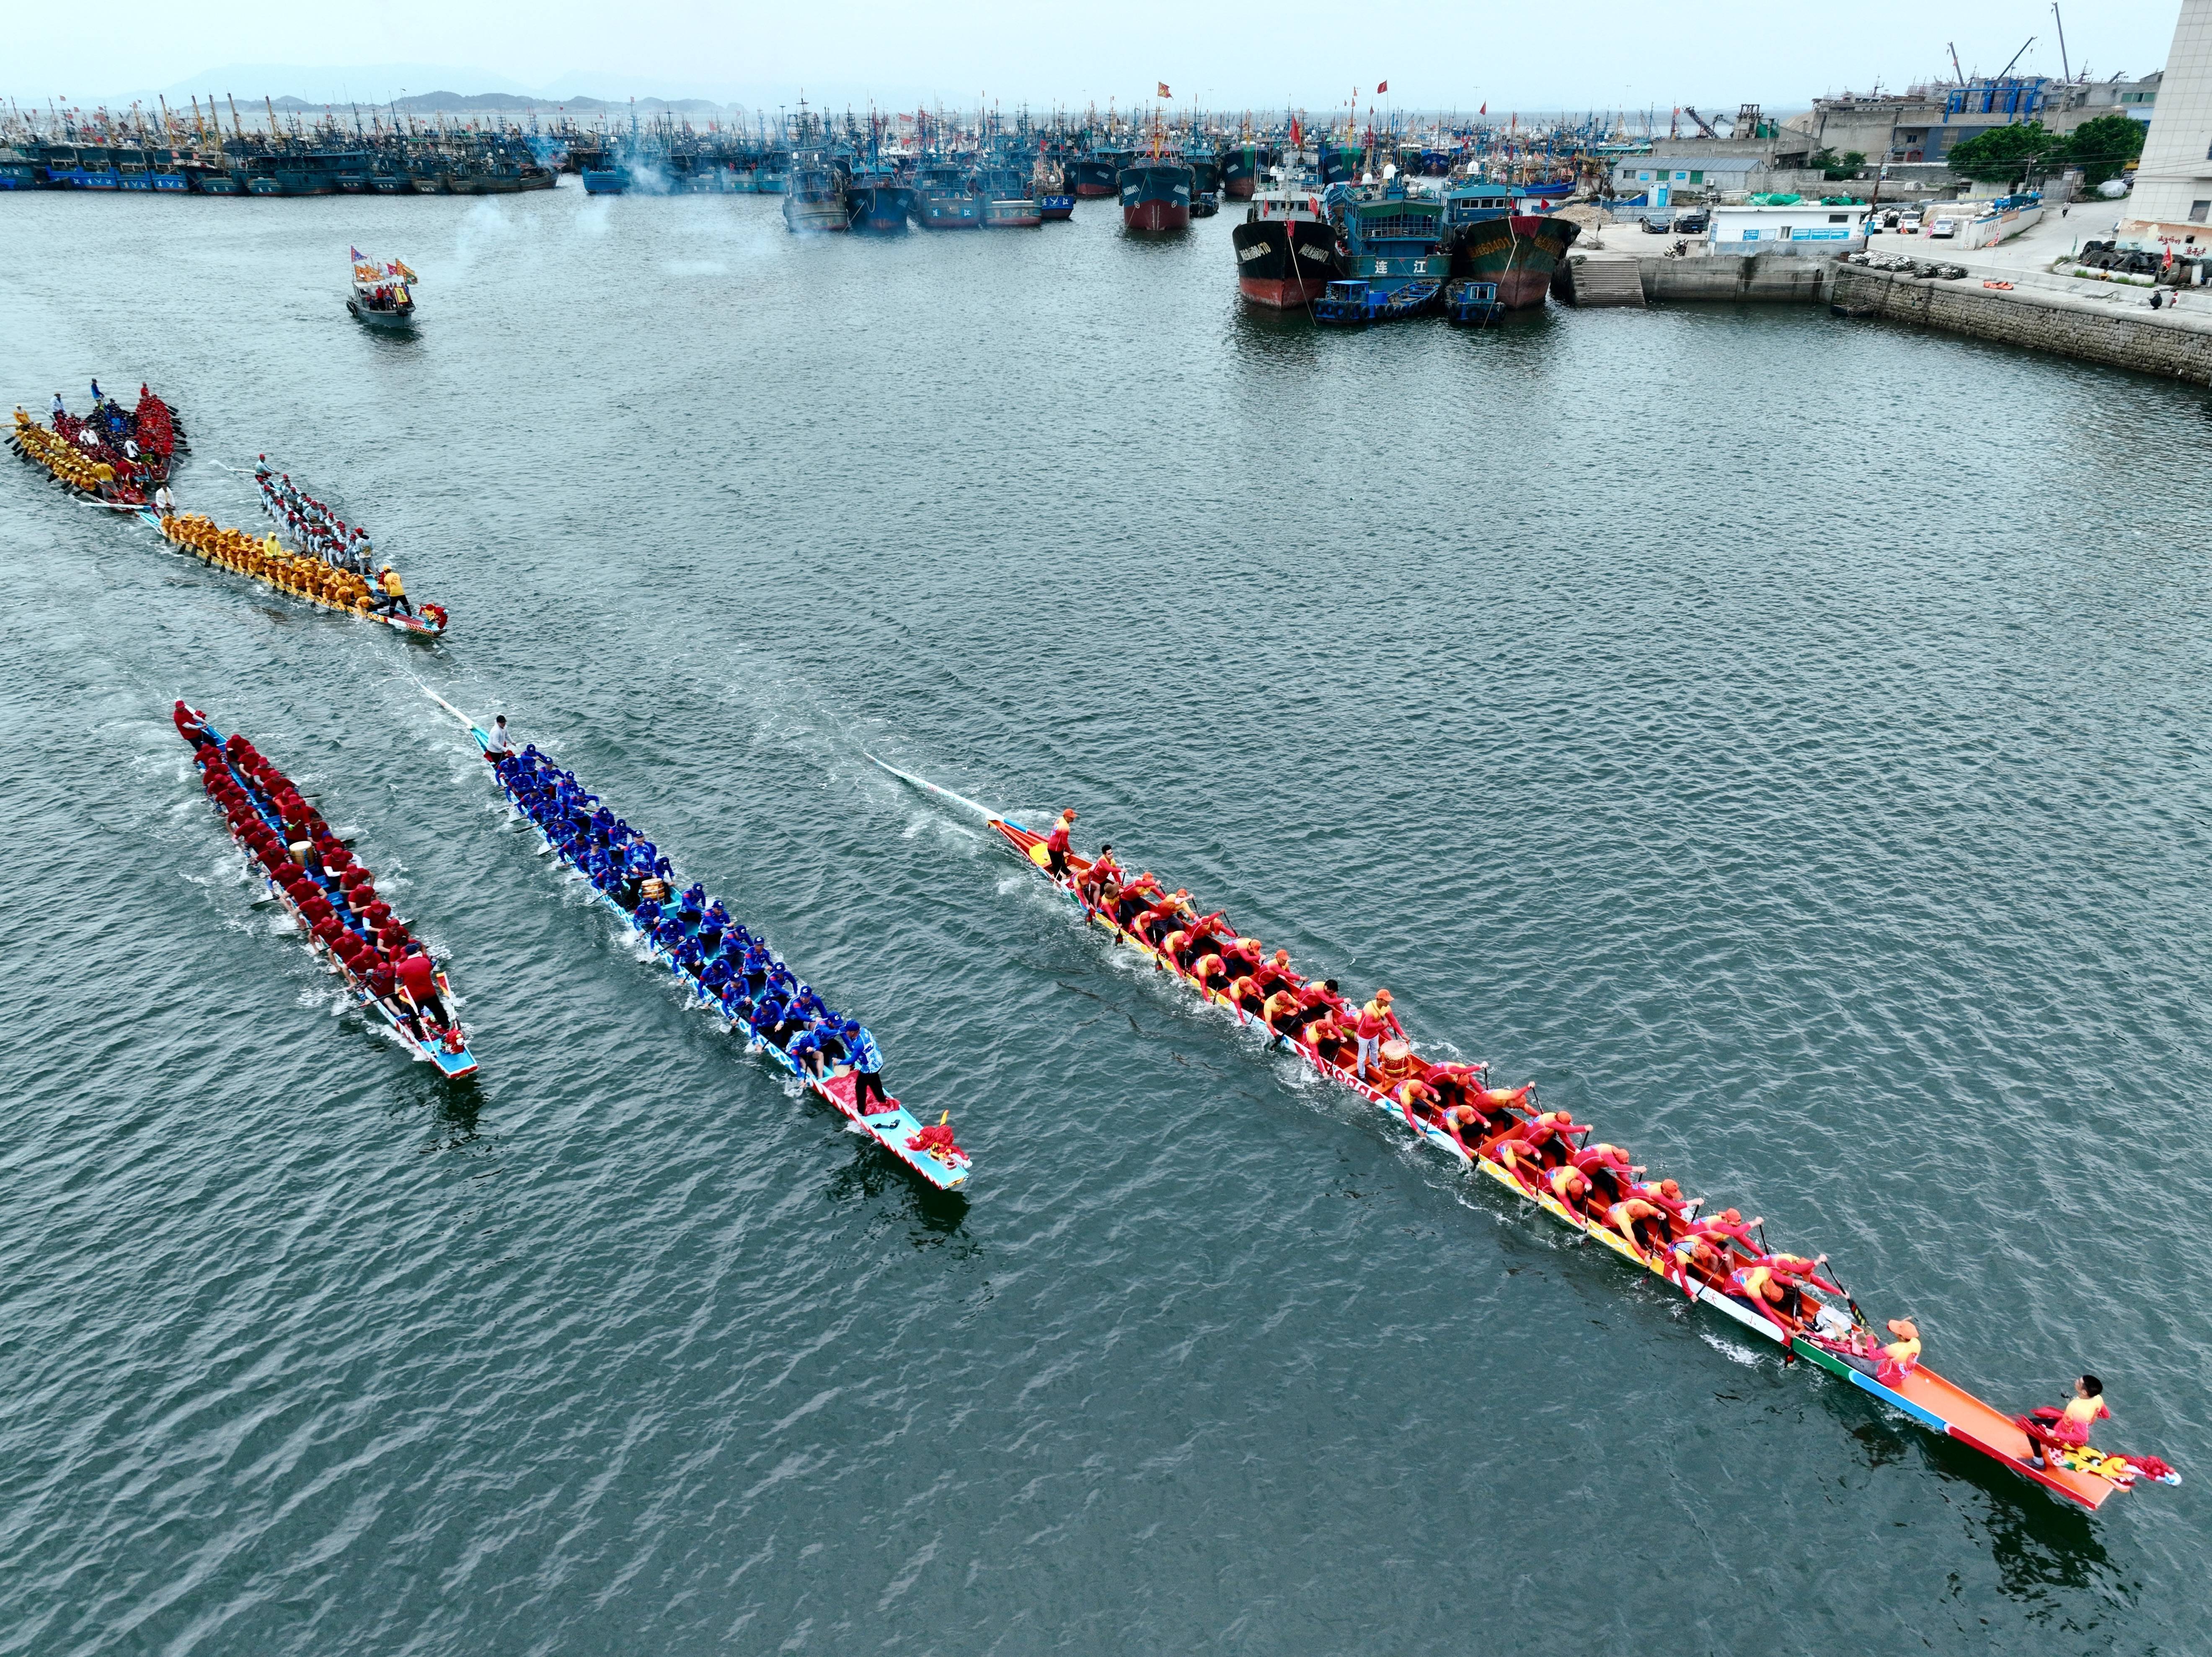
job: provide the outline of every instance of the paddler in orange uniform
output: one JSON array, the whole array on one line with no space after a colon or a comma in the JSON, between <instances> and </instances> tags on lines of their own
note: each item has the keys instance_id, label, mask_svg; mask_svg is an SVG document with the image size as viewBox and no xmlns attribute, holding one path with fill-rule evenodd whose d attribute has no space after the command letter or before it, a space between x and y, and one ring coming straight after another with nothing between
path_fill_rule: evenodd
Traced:
<instances>
[{"instance_id":1,"label":"paddler in orange uniform","mask_svg":"<svg viewBox=\"0 0 2212 1657\"><path fill-rule=\"evenodd\" d=\"M1590 1184L1587 1177L1570 1164L1564 1164L1550 1170L1546 1181L1553 1197L1571 1212L1580 1217L1589 1218L1583 1204L1590 1191Z\"/></svg>"},{"instance_id":2,"label":"paddler in orange uniform","mask_svg":"<svg viewBox=\"0 0 2212 1657\"><path fill-rule=\"evenodd\" d=\"M1418 1077L1403 1081L1395 1089L1395 1097L1408 1126L1419 1133L1431 1126L1440 1126L1443 1120L1442 1101L1436 1089Z\"/></svg>"},{"instance_id":3,"label":"paddler in orange uniform","mask_svg":"<svg viewBox=\"0 0 2212 1657\"><path fill-rule=\"evenodd\" d=\"M1639 1197L1628 1196L1607 1205L1604 1213L1608 1224L1641 1255L1649 1255L1658 1251L1665 1235L1664 1211L1656 1205ZM1646 1224L1655 1228L1649 1239L1638 1228Z\"/></svg>"}]
</instances>

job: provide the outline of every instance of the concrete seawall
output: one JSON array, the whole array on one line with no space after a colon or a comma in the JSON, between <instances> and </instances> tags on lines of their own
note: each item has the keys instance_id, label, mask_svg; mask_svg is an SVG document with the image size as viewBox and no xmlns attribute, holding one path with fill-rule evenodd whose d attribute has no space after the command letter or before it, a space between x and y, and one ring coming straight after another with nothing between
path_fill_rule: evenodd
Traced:
<instances>
[{"instance_id":1,"label":"concrete seawall","mask_svg":"<svg viewBox=\"0 0 2212 1657\"><path fill-rule=\"evenodd\" d=\"M2025 285L2008 290L1984 288L1975 280L1948 282L1847 265L1834 266L1830 300L1839 313L1906 322L2198 384L2212 384L2212 313L2154 312L2127 303L2139 290L2115 288L2112 296L2089 296Z\"/></svg>"},{"instance_id":2,"label":"concrete seawall","mask_svg":"<svg viewBox=\"0 0 2212 1657\"><path fill-rule=\"evenodd\" d=\"M1820 303L1827 300L1836 266L1826 258L1790 255L1695 255L1674 259L1656 254L1601 252L1570 255L1555 273L1553 292L1563 302L1579 307L1634 301L1613 297L1629 267L1634 270L1644 302L1752 302Z\"/></svg>"},{"instance_id":3,"label":"concrete seawall","mask_svg":"<svg viewBox=\"0 0 2212 1657\"><path fill-rule=\"evenodd\" d=\"M1627 251L1572 253L1554 275L1553 296L1577 307L1680 302L1826 303L1838 314L1907 323L2202 385L2212 385L2212 296L2192 289L2188 309L2150 311L2139 288L2090 284L2038 271L1974 268L1966 278L1946 281L1798 255L1693 256L1674 258ZM1985 278L2014 282L2005 289L1983 286Z\"/></svg>"}]
</instances>

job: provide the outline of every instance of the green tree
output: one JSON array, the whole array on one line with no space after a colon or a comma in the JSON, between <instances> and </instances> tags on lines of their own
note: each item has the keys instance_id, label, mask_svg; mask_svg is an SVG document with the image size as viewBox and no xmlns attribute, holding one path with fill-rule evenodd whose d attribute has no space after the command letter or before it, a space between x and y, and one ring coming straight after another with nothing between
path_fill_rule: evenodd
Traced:
<instances>
[{"instance_id":1,"label":"green tree","mask_svg":"<svg viewBox=\"0 0 2212 1657\"><path fill-rule=\"evenodd\" d=\"M2085 122L2068 137L2063 159L2065 164L2082 168L2087 185L2092 188L2123 173L2126 163L2141 156L2146 134L2144 124L2125 114L2110 114Z\"/></svg>"},{"instance_id":2,"label":"green tree","mask_svg":"<svg viewBox=\"0 0 2212 1657\"><path fill-rule=\"evenodd\" d=\"M2032 167L2045 167L2057 163L2067 149L2067 141L2050 133L2039 121L1997 126L1952 147L1945 160L1950 167L1979 181L2007 181L2017 179Z\"/></svg>"},{"instance_id":3,"label":"green tree","mask_svg":"<svg viewBox=\"0 0 2212 1657\"><path fill-rule=\"evenodd\" d=\"M1839 155L1834 150L1824 149L1812 157L1813 165L1821 169L1826 178L1832 181L1848 179L1855 177L1865 167L1867 157L1864 152L1847 151Z\"/></svg>"}]
</instances>

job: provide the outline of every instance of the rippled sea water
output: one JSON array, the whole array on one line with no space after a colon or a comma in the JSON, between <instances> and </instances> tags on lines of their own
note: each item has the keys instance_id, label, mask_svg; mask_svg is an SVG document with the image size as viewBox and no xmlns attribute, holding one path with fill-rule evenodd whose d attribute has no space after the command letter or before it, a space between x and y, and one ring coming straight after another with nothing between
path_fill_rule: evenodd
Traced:
<instances>
[{"instance_id":1,"label":"rippled sea water","mask_svg":"<svg viewBox=\"0 0 2212 1657\"><path fill-rule=\"evenodd\" d=\"M3 929L0 1652L2183 1652L2203 1641L2207 1417L2208 780L2203 391L1805 309L1550 313L1478 337L1421 324L1340 337L1238 310L1224 215L1171 245L1125 240L1105 206L1032 234L799 242L765 199L599 200L567 190L525 200L0 201L3 391L27 405L150 379L190 428L183 504L247 524L257 451L364 523L455 625L435 649L289 609L0 467L0 681L15 719ZM2008 1406L2056 1400L2082 1367L2107 1379L2115 1444L2160 1450L2192 1479L2081 1515L1508 1207L1090 935L967 819L873 770L872 750L1018 814L1077 804L1085 829L1358 991L1387 982L1424 1047L1488 1059L1695 1190L1766 1216L1777 1244L1825 1250L1869 1311L1918 1319L1933 1365ZM517 829L426 686L555 752L876 1030L915 1110L950 1110L977 1168L969 1199L933 1197L676 999ZM166 719L183 695L300 777L454 968L483 1069L447 1086L349 1013L251 893ZM418 337L373 337L340 308L349 241L422 272Z\"/></svg>"}]
</instances>

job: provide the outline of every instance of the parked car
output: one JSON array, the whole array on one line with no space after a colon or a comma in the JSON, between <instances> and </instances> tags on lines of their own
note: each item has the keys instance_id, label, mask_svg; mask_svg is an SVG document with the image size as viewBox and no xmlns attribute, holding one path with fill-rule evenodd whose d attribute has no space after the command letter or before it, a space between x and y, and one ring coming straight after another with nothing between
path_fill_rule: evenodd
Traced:
<instances>
[{"instance_id":1,"label":"parked car","mask_svg":"<svg viewBox=\"0 0 2212 1657\"><path fill-rule=\"evenodd\" d=\"M1703 210L1693 210L1678 214L1674 218L1672 228L1676 234L1704 234L1708 231L1710 215Z\"/></svg>"},{"instance_id":2,"label":"parked car","mask_svg":"<svg viewBox=\"0 0 2212 1657\"><path fill-rule=\"evenodd\" d=\"M1639 219L1640 228L1648 234L1671 234L1672 228L1668 221L1662 219L1655 219L1647 215Z\"/></svg>"},{"instance_id":3,"label":"parked car","mask_svg":"<svg viewBox=\"0 0 2212 1657\"><path fill-rule=\"evenodd\" d=\"M1937 218L1928 234L1934 239L1954 238L1957 233L1957 220L1947 216Z\"/></svg>"}]
</instances>

